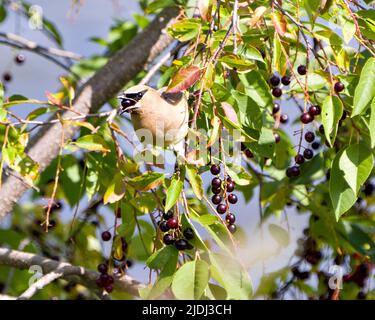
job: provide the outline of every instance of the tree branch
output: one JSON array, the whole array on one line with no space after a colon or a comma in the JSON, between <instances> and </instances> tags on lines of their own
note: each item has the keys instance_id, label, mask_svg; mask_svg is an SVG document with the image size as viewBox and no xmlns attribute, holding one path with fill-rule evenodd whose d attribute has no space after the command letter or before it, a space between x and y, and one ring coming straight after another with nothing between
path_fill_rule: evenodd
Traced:
<instances>
[{"instance_id":1,"label":"tree branch","mask_svg":"<svg viewBox=\"0 0 375 320\"><path fill-rule=\"evenodd\" d=\"M19 44L17 45L22 46L23 49L33 51L38 53L41 52L60 57L67 58L73 60L79 60L83 57L82 56L76 53L64 50L58 48L48 47L44 47L34 42L15 34L11 33L0 32L0 37L4 38L8 40L12 43Z\"/></svg>"},{"instance_id":2,"label":"tree branch","mask_svg":"<svg viewBox=\"0 0 375 320\"><path fill-rule=\"evenodd\" d=\"M58 274L61 274L62 279L73 280L90 288L97 288L95 280L99 277L99 273L95 271L86 269L79 266L74 266L68 263L53 260L37 255L20 251L4 248L0 248L0 265L4 265L20 269L28 269L32 266L39 266L42 268L44 276L36 282L20 296L27 299L31 297L41 285L45 286L60 277ZM127 292L134 296L139 296L139 289L144 287L144 285L128 276L124 276L115 280L114 286L116 290Z\"/></svg>"},{"instance_id":3,"label":"tree branch","mask_svg":"<svg viewBox=\"0 0 375 320\"><path fill-rule=\"evenodd\" d=\"M144 68L146 64L154 59L171 44L172 40L164 31L169 23L178 16L179 10L175 7L171 7L163 10L147 28L136 36L129 44L114 55L102 69L101 69L78 90L78 94L73 103L73 109L83 114L94 113L107 101L122 89L124 85L135 77ZM38 133L30 142L27 149L28 155L39 164L41 172L45 169L58 154L62 129L66 140L72 138L77 129L77 126L62 126L58 123L51 126L42 128ZM13 177L9 177L4 182L0 191L0 222L12 209L14 205L29 188ZM65 117L73 117L75 114L71 112L66 112Z\"/></svg>"}]
</instances>

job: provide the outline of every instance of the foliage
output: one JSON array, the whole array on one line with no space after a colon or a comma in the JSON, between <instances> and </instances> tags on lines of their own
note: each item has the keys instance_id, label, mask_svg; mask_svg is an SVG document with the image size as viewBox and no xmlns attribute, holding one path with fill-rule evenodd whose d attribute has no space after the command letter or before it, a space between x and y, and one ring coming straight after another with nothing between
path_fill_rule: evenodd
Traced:
<instances>
[{"instance_id":1,"label":"foliage","mask_svg":"<svg viewBox=\"0 0 375 320\"><path fill-rule=\"evenodd\" d=\"M374 292L366 292L364 281L371 276L371 269L375 260L374 169L375 123L375 11L366 4L341 0L325 1L267 1L156 0L140 2L145 15L152 15L167 7L177 5L182 10L179 19L166 30L175 39L183 44L170 63L162 67L157 77L159 87L167 86L169 93L190 92L191 130L198 138L201 130L206 131L208 151L219 145L219 152L179 166L174 172L139 163L135 160L132 147L122 140L123 151L119 151L114 132L119 133L126 120L117 117L111 124L102 116L62 121L63 126L79 126L76 139L62 143L60 155L43 171L28 155L26 149L32 134L28 123L13 123L12 111L28 102L38 107L24 118L32 122L71 107L79 84L72 74L62 78L58 92L47 94L46 101L37 101L18 95L8 96L0 84L0 131L1 159L0 176L7 170L12 170L33 186L32 201L19 202L12 213L10 226L0 230L0 244L17 249L24 238L30 240L25 250L65 260L93 269L107 257L111 269L124 274L132 261L145 265L157 276L155 282L139 291L140 297L154 299L170 293L178 299L234 299L298 297L316 299L334 299L338 291L328 288L329 271L325 266L342 265L346 274L340 298L354 299L366 293L368 299L374 298ZM252 266L242 245L248 242L246 232L239 225L235 234L227 217L221 217L208 198L213 193L205 188L204 181L214 178L209 173L212 164L220 165L225 199L229 199L228 178L234 181L238 195L248 203L252 200L259 203L261 224L293 207L300 214L308 214L309 221L290 265L264 275L255 289L248 273ZM134 15L134 21L115 21L106 39L94 38L90 40L106 48L105 52L82 60L72 66L70 70L84 80L98 70L120 49L128 44L150 22L143 15ZM163 244L164 234L157 225L171 209L180 227L173 232L174 238L184 238L185 229L193 230L193 238L188 240L191 246L179 251L175 246ZM95 293L76 284L60 281L39 292L36 297L42 299L54 295L61 298L94 297ZM281 249L290 245L291 235L281 226L272 222L267 230ZM17 270L7 294L18 295L27 288L27 274ZM242 149L241 164L234 164L228 159L237 145L227 137L237 131ZM44 19L44 29L59 47L64 40L55 25ZM103 250L97 233L108 229L115 236L110 249ZM6 1L0 5L0 24L9 14L9 7ZM314 133L318 148L304 140L304 134L309 131ZM0 283L5 283L10 269L0 266ZM200 144L194 143L187 158L197 156ZM306 113L312 114L313 122L301 123L300 116ZM41 227L49 214L51 218L48 234ZM296 164L296 154L304 154L304 163ZM113 298L131 298L114 290ZM142 71L128 86L138 82L145 75ZM272 83L272 75L282 79L282 85ZM113 264L118 260L126 261L122 269ZM314 148L312 160L303 151ZM298 168L298 174L288 174L291 168ZM220 147L225 141L230 148L224 151ZM308 111L316 105L322 112ZM109 105L117 107L117 100L110 100ZM236 212L236 206L230 203L230 212ZM60 218L68 212L69 221ZM316 274L317 281L311 281L312 273ZM292 119L286 124L285 113ZM274 88L281 88L280 97ZM301 65L308 70L301 72Z\"/></svg>"}]
</instances>

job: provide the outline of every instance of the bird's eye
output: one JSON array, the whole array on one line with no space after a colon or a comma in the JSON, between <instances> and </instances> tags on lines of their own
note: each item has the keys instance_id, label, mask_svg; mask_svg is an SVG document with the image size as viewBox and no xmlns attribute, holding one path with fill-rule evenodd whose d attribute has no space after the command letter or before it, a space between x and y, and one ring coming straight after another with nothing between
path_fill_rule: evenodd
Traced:
<instances>
[{"instance_id":1,"label":"bird's eye","mask_svg":"<svg viewBox=\"0 0 375 320\"><path fill-rule=\"evenodd\" d=\"M140 99L143 97L144 93L143 92L140 92L137 94L137 98Z\"/></svg>"},{"instance_id":2,"label":"bird's eye","mask_svg":"<svg viewBox=\"0 0 375 320\"><path fill-rule=\"evenodd\" d=\"M122 99L121 102L121 106L125 109L127 108L135 105L135 101L128 99Z\"/></svg>"}]
</instances>

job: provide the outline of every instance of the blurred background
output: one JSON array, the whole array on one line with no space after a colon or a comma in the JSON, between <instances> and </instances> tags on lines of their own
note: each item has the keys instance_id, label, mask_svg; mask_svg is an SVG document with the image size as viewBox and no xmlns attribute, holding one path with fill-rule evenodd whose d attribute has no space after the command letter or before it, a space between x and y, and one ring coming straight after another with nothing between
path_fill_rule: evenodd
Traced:
<instances>
[{"instance_id":1,"label":"blurred background","mask_svg":"<svg viewBox=\"0 0 375 320\"><path fill-rule=\"evenodd\" d=\"M309 215L298 213L294 207L286 207L279 217L271 216L260 229L259 225L258 190L256 190L252 200L247 203L239 193L240 201L234 206L238 224L244 232L246 240L241 245L241 256L245 260L255 288L263 272L269 273L287 265L297 247L296 243L307 223ZM62 1L34 0L30 2L39 6L43 9L43 15L56 24L62 36L64 49L75 52L85 57L103 53L105 49L97 43L89 40L94 37L106 39L110 28L116 20L133 20L133 13L141 13L137 1L129 0L97 0L83 1L81 5L75 1ZM65 74L65 71L51 62L31 52L24 52L27 61L22 65L16 65L13 58L19 51L0 44L0 73L10 72L12 76L12 81L6 84L6 96L21 94L31 99L46 100L45 91L54 92L60 87L59 77ZM16 33L41 45L49 47L54 45L41 31L30 29L25 19L20 19L16 14L12 13L7 16L5 23L1 24L0 31ZM269 224L275 224L289 231L289 243L285 246L281 246L269 233ZM148 271L142 264L136 264L128 270L130 275L142 282L148 282ZM65 221L72 219L74 210L67 205L60 213L60 218ZM290 101L282 105L284 112L291 117L296 109ZM20 116L30 113L33 105L24 105L16 110ZM109 219L114 215L107 209L101 208L101 212L106 219L108 225L112 225ZM207 189L212 177L206 173L203 177ZM293 140L292 132L296 129L293 124L287 127ZM26 202L30 201L30 194L26 194L21 201ZM9 221L5 221L0 227L5 228L9 227ZM108 246L101 243L104 252L108 252ZM125 130L133 130L128 125ZM173 170L167 166L166 170Z\"/></svg>"}]
</instances>

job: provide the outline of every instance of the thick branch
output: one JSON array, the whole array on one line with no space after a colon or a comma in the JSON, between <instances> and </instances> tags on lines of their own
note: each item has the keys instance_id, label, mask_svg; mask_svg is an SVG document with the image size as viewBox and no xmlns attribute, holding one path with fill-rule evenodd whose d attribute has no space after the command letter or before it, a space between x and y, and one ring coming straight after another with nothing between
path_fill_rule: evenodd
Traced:
<instances>
[{"instance_id":1,"label":"thick branch","mask_svg":"<svg viewBox=\"0 0 375 320\"><path fill-rule=\"evenodd\" d=\"M41 266L44 275L53 274L62 274L61 278L75 281L90 288L97 288L95 282L99 275L99 273L95 271L86 269L79 266L74 266L68 263L53 260L33 254L20 251L3 248L0 248L0 265L4 265L20 269L28 269L32 266ZM138 296L139 294L138 290L144 286L144 285L128 276L124 276L119 279L115 279L115 289L121 291L127 292L134 296ZM35 293L34 288L35 284L29 288L32 288L29 293L28 289L24 294L26 298L31 297L30 293ZM40 279L49 280L46 276ZM46 285L52 281L46 281Z\"/></svg>"},{"instance_id":2,"label":"thick branch","mask_svg":"<svg viewBox=\"0 0 375 320\"><path fill-rule=\"evenodd\" d=\"M87 81L79 91L72 107L77 111L83 114L94 113L107 101L122 89L124 85L135 77L140 71L144 69L145 65L159 55L163 50L169 46L172 40L164 31L167 25L180 13L176 7L164 9L147 28L139 34L124 48L114 55L104 67L97 72L92 78ZM43 171L58 154L61 134L61 130L64 130L65 139L70 139L76 131L78 127L66 126L62 129L61 124L56 124L42 129L30 142L27 151L30 157L40 165L40 170ZM15 204L28 188L20 181L14 177L10 177L3 183L0 193L0 221L5 217L6 213L10 212ZM72 117L77 114L68 111L64 117Z\"/></svg>"}]
</instances>

